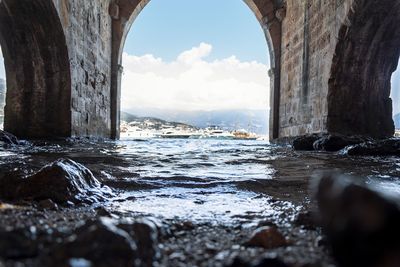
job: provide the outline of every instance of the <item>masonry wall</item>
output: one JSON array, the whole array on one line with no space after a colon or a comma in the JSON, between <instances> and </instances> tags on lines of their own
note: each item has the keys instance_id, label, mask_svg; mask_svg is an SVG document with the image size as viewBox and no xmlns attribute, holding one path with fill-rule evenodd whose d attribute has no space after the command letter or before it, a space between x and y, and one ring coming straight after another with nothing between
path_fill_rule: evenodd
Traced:
<instances>
[{"instance_id":1,"label":"masonry wall","mask_svg":"<svg viewBox=\"0 0 400 267\"><path fill-rule=\"evenodd\" d=\"M339 31L346 19L352 0L288 0L284 2L286 12L281 24L281 63L280 70L274 70L280 74L279 96L279 113L277 117L279 132L278 137L291 137L310 133L327 132L328 102L328 88L331 71L332 61L338 40ZM72 114L71 129L72 136L97 136L108 137L113 136L111 128L116 126L111 126L111 119L115 117L116 111L112 112L113 98L110 94L112 89L111 76L112 55L116 56L120 46L115 44L112 52L112 44L113 32L123 32L124 28L118 29L119 21L129 20L138 1L118 1L118 14L114 14L114 23L109 13L110 0L85 1L73 0L53 0L59 13L64 27L69 53L71 67L72 93L71 110ZM268 28L281 5L272 6L273 1L255 2L264 17Z\"/></svg>"},{"instance_id":2,"label":"masonry wall","mask_svg":"<svg viewBox=\"0 0 400 267\"><path fill-rule=\"evenodd\" d=\"M291 137L311 133L327 132L326 126L328 113L327 97L328 93L328 84L330 77L332 61L338 40L339 31L347 16L352 0L286 0L286 15L282 23L282 59L279 119L280 130L279 137Z\"/></svg>"},{"instance_id":3,"label":"masonry wall","mask_svg":"<svg viewBox=\"0 0 400 267\"><path fill-rule=\"evenodd\" d=\"M110 137L111 131L110 97L111 77L111 18L109 14L109 0L53 0L62 21L68 47L71 71L71 121L72 128L71 131L71 136L83 136Z\"/></svg>"},{"instance_id":4,"label":"masonry wall","mask_svg":"<svg viewBox=\"0 0 400 267\"><path fill-rule=\"evenodd\" d=\"M327 131L328 106L327 102L328 88L332 61L337 42L338 33L347 15L352 0L287 0L285 4L286 8L286 14L282 21L281 66L280 71L279 124L279 137L290 137L310 133ZM112 31L111 18L109 14L109 0L88 1L68 0L54 0L64 23L71 64L72 86L72 135L81 136L111 136L111 113L112 99L110 95L111 79L111 45ZM119 1L117 21L130 18L137 1L131 1L125 6L125 1ZM275 12L270 8L263 10L264 6L271 5L272 1L266 1L264 5L256 2L264 17Z\"/></svg>"}]
</instances>

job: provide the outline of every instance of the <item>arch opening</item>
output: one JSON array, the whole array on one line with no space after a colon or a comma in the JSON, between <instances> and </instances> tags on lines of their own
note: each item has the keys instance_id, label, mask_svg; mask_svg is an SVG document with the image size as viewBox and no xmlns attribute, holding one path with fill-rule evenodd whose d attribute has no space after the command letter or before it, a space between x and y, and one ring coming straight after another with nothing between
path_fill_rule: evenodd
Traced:
<instances>
[{"instance_id":1,"label":"arch opening","mask_svg":"<svg viewBox=\"0 0 400 267\"><path fill-rule=\"evenodd\" d=\"M4 129L19 137L27 138L64 137L70 136L71 128L71 113L70 108L71 90L71 84L68 52L64 32L56 9L52 0L20 1L5 0L0 2L0 43L3 51L7 88L4 115Z\"/></svg>"},{"instance_id":2,"label":"arch opening","mask_svg":"<svg viewBox=\"0 0 400 267\"><path fill-rule=\"evenodd\" d=\"M400 70L399 66L398 66L396 71L393 73L391 83L391 97L393 104L393 118L395 129L395 136L400 137Z\"/></svg>"},{"instance_id":3,"label":"arch opening","mask_svg":"<svg viewBox=\"0 0 400 267\"><path fill-rule=\"evenodd\" d=\"M348 22L340 29L338 43L333 61L329 83L327 128L329 132L350 135L365 135L379 138L392 136L394 132L394 124L392 118L392 101L390 97L392 73L396 70L400 52L400 31L398 27L400 23L400 2L396 0L371 1L355 0L348 16Z\"/></svg>"},{"instance_id":4,"label":"arch opening","mask_svg":"<svg viewBox=\"0 0 400 267\"><path fill-rule=\"evenodd\" d=\"M285 6L283 1L275 1L243 0L253 12L261 25L266 37L270 55L271 69L266 75L270 74L271 86L271 97L270 136L272 138L277 138L279 134L279 105L280 61L281 25L281 20L284 15ZM112 135L113 138L119 138L119 127L121 103L121 76L123 71L122 62L122 55L126 39L133 23L139 14L150 1L149 0L133 1L119 0L111 3L110 8L110 13L115 15L113 23L113 62L111 98L112 100L111 117L113 134Z\"/></svg>"},{"instance_id":5,"label":"arch opening","mask_svg":"<svg viewBox=\"0 0 400 267\"><path fill-rule=\"evenodd\" d=\"M6 95L6 87L5 72L3 54L1 49L1 45L0 48L0 130L3 130L4 128L4 111Z\"/></svg>"}]
</instances>

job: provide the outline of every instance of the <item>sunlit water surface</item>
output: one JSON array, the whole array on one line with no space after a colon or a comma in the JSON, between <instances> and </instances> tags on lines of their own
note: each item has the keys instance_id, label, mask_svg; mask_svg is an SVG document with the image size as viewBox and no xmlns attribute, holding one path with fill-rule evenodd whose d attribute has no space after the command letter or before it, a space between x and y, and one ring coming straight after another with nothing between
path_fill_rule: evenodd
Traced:
<instances>
[{"instance_id":1,"label":"sunlit water surface","mask_svg":"<svg viewBox=\"0 0 400 267\"><path fill-rule=\"evenodd\" d=\"M264 141L204 140L172 140L154 139L145 141L91 142L86 141L38 142L32 145L28 144L22 147L9 149L0 149L0 163L1 173L18 172L22 175L26 175L59 158L70 158L88 167L97 178L113 188L119 193L116 201L111 201L109 206L122 212L134 212L169 218L180 218L227 223L248 218L284 217L302 208L300 199L308 200L307 186L313 171L324 169L337 169L345 173L361 176L373 187L397 197L400 197L400 159L391 157L387 158L349 157L335 153L295 152L288 147L272 145Z\"/></svg>"}]
</instances>

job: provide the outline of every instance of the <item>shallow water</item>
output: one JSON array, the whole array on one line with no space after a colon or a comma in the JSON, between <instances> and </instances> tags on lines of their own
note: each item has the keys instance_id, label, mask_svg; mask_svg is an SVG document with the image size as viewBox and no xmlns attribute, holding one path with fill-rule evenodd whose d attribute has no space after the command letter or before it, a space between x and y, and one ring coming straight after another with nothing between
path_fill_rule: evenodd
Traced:
<instances>
[{"instance_id":1,"label":"shallow water","mask_svg":"<svg viewBox=\"0 0 400 267\"><path fill-rule=\"evenodd\" d=\"M308 184L314 171L337 169L342 172L363 177L370 185L395 197L400 198L400 160L396 158L382 158L348 157L336 153L294 152L288 147L276 146L263 141L205 140L154 140L143 141L91 142L86 141L42 142L11 149L0 149L0 173L15 172L26 175L38 170L43 166L60 158L70 158L88 167L96 177L119 192L118 198L108 204L112 208L121 212L133 212L141 214L149 214L165 218L175 218L224 223L270 218L284 223L309 202Z\"/></svg>"}]
</instances>

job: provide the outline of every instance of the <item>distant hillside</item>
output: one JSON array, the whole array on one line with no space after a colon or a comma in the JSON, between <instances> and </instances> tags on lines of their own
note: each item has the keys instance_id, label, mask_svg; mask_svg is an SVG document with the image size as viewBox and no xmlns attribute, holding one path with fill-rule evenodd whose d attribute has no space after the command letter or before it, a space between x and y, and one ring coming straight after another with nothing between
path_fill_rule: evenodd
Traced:
<instances>
[{"instance_id":1,"label":"distant hillside","mask_svg":"<svg viewBox=\"0 0 400 267\"><path fill-rule=\"evenodd\" d=\"M264 135L268 133L268 122L269 118L267 110L227 110L205 111L177 111L171 110L149 109L132 109L127 112L140 116L149 116L159 118L168 121L174 121L195 126L199 128L204 128L210 126L218 126L226 130L231 130L245 129L249 131Z\"/></svg>"},{"instance_id":2,"label":"distant hillside","mask_svg":"<svg viewBox=\"0 0 400 267\"><path fill-rule=\"evenodd\" d=\"M120 119L121 121L125 121L129 123L138 119L140 117L138 117L127 112L121 111Z\"/></svg>"},{"instance_id":3,"label":"distant hillside","mask_svg":"<svg viewBox=\"0 0 400 267\"><path fill-rule=\"evenodd\" d=\"M155 128L161 127L163 125L168 125L176 127L179 126L185 128L196 128L196 127L189 124L179 122L169 121L153 117L145 117L137 116L127 112L121 111L121 121L124 121L128 123L136 122L142 124L146 122L149 122L153 124Z\"/></svg>"}]
</instances>

